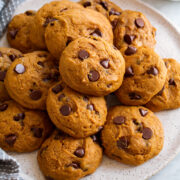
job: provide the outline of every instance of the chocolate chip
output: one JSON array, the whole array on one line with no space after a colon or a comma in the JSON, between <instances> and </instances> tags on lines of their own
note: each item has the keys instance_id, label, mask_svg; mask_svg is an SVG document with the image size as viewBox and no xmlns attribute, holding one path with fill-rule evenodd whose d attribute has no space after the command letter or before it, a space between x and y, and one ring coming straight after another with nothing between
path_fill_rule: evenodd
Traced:
<instances>
[{"instance_id":1,"label":"chocolate chip","mask_svg":"<svg viewBox=\"0 0 180 180\"><path fill-rule=\"evenodd\" d=\"M108 10L108 6L107 2L103 1L101 1L100 4L105 10Z\"/></svg>"},{"instance_id":2,"label":"chocolate chip","mask_svg":"<svg viewBox=\"0 0 180 180\"><path fill-rule=\"evenodd\" d=\"M0 111L4 111L8 108L8 104L0 104Z\"/></svg>"},{"instance_id":3,"label":"chocolate chip","mask_svg":"<svg viewBox=\"0 0 180 180\"><path fill-rule=\"evenodd\" d=\"M70 106L68 105L63 105L60 109L61 114L64 116L68 116L71 112L72 110Z\"/></svg>"},{"instance_id":4,"label":"chocolate chip","mask_svg":"<svg viewBox=\"0 0 180 180\"><path fill-rule=\"evenodd\" d=\"M140 107L139 111L142 117L143 115L143 117L146 116L148 113L148 111L144 109L141 109Z\"/></svg>"},{"instance_id":5,"label":"chocolate chip","mask_svg":"<svg viewBox=\"0 0 180 180\"><path fill-rule=\"evenodd\" d=\"M50 23L57 20L57 19L50 17L46 18L46 19L43 25L45 27Z\"/></svg>"},{"instance_id":6,"label":"chocolate chip","mask_svg":"<svg viewBox=\"0 0 180 180\"><path fill-rule=\"evenodd\" d=\"M4 71L0 71L0 81L4 81L6 74L6 72Z\"/></svg>"},{"instance_id":7,"label":"chocolate chip","mask_svg":"<svg viewBox=\"0 0 180 180\"><path fill-rule=\"evenodd\" d=\"M169 81L169 85L177 86L176 85L176 84L173 78L169 79L168 83Z\"/></svg>"},{"instance_id":8,"label":"chocolate chip","mask_svg":"<svg viewBox=\"0 0 180 180\"><path fill-rule=\"evenodd\" d=\"M98 28L94 30L90 35L97 37L100 36L98 37L102 37L102 33Z\"/></svg>"},{"instance_id":9,"label":"chocolate chip","mask_svg":"<svg viewBox=\"0 0 180 180\"><path fill-rule=\"evenodd\" d=\"M39 100L42 96L42 92L39 90L33 90L30 95L30 98L33 100Z\"/></svg>"},{"instance_id":10,"label":"chocolate chip","mask_svg":"<svg viewBox=\"0 0 180 180\"><path fill-rule=\"evenodd\" d=\"M47 76L41 79L45 82L50 82L48 81L52 80L51 74L47 74L49 75L45 75Z\"/></svg>"},{"instance_id":11,"label":"chocolate chip","mask_svg":"<svg viewBox=\"0 0 180 180\"><path fill-rule=\"evenodd\" d=\"M53 91L56 95L57 94L63 90L63 87L59 84L57 85L56 86L52 88L52 93Z\"/></svg>"},{"instance_id":12,"label":"chocolate chip","mask_svg":"<svg viewBox=\"0 0 180 180\"><path fill-rule=\"evenodd\" d=\"M93 111L94 109L94 105L92 104L88 104L87 107L88 110Z\"/></svg>"},{"instance_id":13,"label":"chocolate chip","mask_svg":"<svg viewBox=\"0 0 180 180\"><path fill-rule=\"evenodd\" d=\"M120 125L125 123L126 119L124 116L118 116L113 119L113 123L117 125Z\"/></svg>"},{"instance_id":14,"label":"chocolate chip","mask_svg":"<svg viewBox=\"0 0 180 180\"><path fill-rule=\"evenodd\" d=\"M127 34L125 34L124 39L125 42L130 45L133 41L135 37L135 36Z\"/></svg>"},{"instance_id":15,"label":"chocolate chip","mask_svg":"<svg viewBox=\"0 0 180 180\"><path fill-rule=\"evenodd\" d=\"M100 76L99 72L95 70L91 70L88 75L88 79L92 82L98 81L97 80L101 77Z\"/></svg>"},{"instance_id":16,"label":"chocolate chip","mask_svg":"<svg viewBox=\"0 0 180 180\"><path fill-rule=\"evenodd\" d=\"M83 5L85 8L89 6L91 6L91 2L87 1L84 3L83 4Z\"/></svg>"},{"instance_id":17,"label":"chocolate chip","mask_svg":"<svg viewBox=\"0 0 180 180\"><path fill-rule=\"evenodd\" d=\"M41 61L39 61L36 63L42 67L44 67L44 63Z\"/></svg>"},{"instance_id":18,"label":"chocolate chip","mask_svg":"<svg viewBox=\"0 0 180 180\"><path fill-rule=\"evenodd\" d=\"M129 93L129 96L131 100L140 100L141 98L141 96L135 93Z\"/></svg>"},{"instance_id":19,"label":"chocolate chip","mask_svg":"<svg viewBox=\"0 0 180 180\"><path fill-rule=\"evenodd\" d=\"M11 38L14 39L15 39L17 34L19 30L17 29L13 29L8 32Z\"/></svg>"},{"instance_id":20,"label":"chocolate chip","mask_svg":"<svg viewBox=\"0 0 180 180\"><path fill-rule=\"evenodd\" d=\"M77 157L81 158L84 157L85 153L85 152L84 148L77 148L75 152L74 153Z\"/></svg>"},{"instance_id":21,"label":"chocolate chip","mask_svg":"<svg viewBox=\"0 0 180 180\"><path fill-rule=\"evenodd\" d=\"M62 12L68 10L68 8L64 8L59 11Z\"/></svg>"},{"instance_id":22,"label":"chocolate chip","mask_svg":"<svg viewBox=\"0 0 180 180\"><path fill-rule=\"evenodd\" d=\"M98 139L96 135L92 135L91 137L93 141L94 142L98 142Z\"/></svg>"},{"instance_id":23,"label":"chocolate chip","mask_svg":"<svg viewBox=\"0 0 180 180\"><path fill-rule=\"evenodd\" d=\"M100 64L106 69L108 69L110 67L109 64L109 59L104 59L100 61Z\"/></svg>"},{"instance_id":24,"label":"chocolate chip","mask_svg":"<svg viewBox=\"0 0 180 180\"><path fill-rule=\"evenodd\" d=\"M154 76L158 75L159 72L157 68L155 67L151 67L148 71L147 69L147 73L150 74L154 75Z\"/></svg>"},{"instance_id":25,"label":"chocolate chip","mask_svg":"<svg viewBox=\"0 0 180 180\"><path fill-rule=\"evenodd\" d=\"M120 138L119 139L117 142L117 145L119 149L126 149L129 145L129 141L127 137L123 136Z\"/></svg>"},{"instance_id":26,"label":"chocolate chip","mask_svg":"<svg viewBox=\"0 0 180 180\"><path fill-rule=\"evenodd\" d=\"M33 133L34 137L39 138L41 138L42 137L43 129L41 128L32 127L31 130Z\"/></svg>"},{"instance_id":27,"label":"chocolate chip","mask_svg":"<svg viewBox=\"0 0 180 180\"><path fill-rule=\"evenodd\" d=\"M153 134L152 130L150 128L146 127L147 128L143 128L142 133L143 133L142 137L147 140L150 139L151 139L151 138Z\"/></svg>"},{"instance_id":28,"label":"chocolate chip","mask_svg":"<svg viewBox=\"0 0 180 180\"><path fill-rule=\"evenodd\" d=\"M165 87L163 85L163 89L162 87L161 92L160 90L157 94L157 96L162 96L162 94L164 90Z\"/></svg>"},{"instance_id":29,"label":"chocolate chip","mask_svg":"<svg viewBox=\"0 0 180 180\"><path fill-rule=\"evenodd\" d=\"M77 162L72 162L72 163L67 166L69 167L70 166L76 169L79 169L80 168L80 164Z\"/></svg>"},{"instance_id":30,"label":"chocolate chip","mask_svg":"<svg viewBox=\"0 0 180 180\"><path fill-rule=\"evenodd\" d=\"M59 95L58 100L61 101L65 96L66 95L63 94Z\"/></svg>"},{"instance_id":31,"label":"chocolate chip","mask_svg":"<svg viewBox=\"0 0 180 180\"><path fill-rule=\"evenodd\" d=\"M20 113L18 114L12 118L16 121L23 120L25 118L25 114L24 113Z\"/></svg>"},{"instance_id":32,"label":"chocolate chip","mask_svg":"<svg viewBox=\"0 0 180 180\"><path fill-rule=\"evenodd\" d=\"M141 18L137 18L135 21L135 25L139 28L143 28L145 24L144 25L144 20Z\"/></svg>"},{"instance_id":33,"label":"chocolate chip","mask_svg":"<svg viewBox=\"0 0 180 180\"><path fill-rule=\"evenodd\" d=\"M86 96L84 96L83 99L86 103L87 102L89 101L89 98Z\"/></svg>"},{"instance_id":34,"label":"chocolate chip","mask_svg":"<svg viewBox=\"0 0 180 180\"><path fill-rule=\"evenodd\" d=\"M112 15L117 15L117 16L121 15L121 12L116 11L114 8L111 8L111 10L109 12L110 17Z\"/></svg>"},{"instance_id":35,"label":"chocolate chip","mask_svg":"<svg viewBox=\"0 0 180 180\"><path fill-rule=\"evenodd\" d=\"M78 53L78 58L81 60L87 59L89 57L89 53L85 50L80 50Z\"/></svg>"},{"instance_id":36,"label":"chocolate chip","mask_svg":"<svg viewBox=\"0 0 180 180\"><path fill-rule=\"evenodd\" d=\"M9 57L10 58L12 62L17 58L17 56L13 54L9 55Z\"/></svg>"},{"instance_id":37,"label":"chocolate chip","mask_svg":"<svg viewBox=\"0 0 180 180\"><path fill-rule=\"evenodd\" d=\"M133 68L131 66L127 68L125 73L125 77L130 77L134 76Z\"/></svg>"},{"instance_id":38,"label":"chocolate chip","mask_svg":"<svg viewBox=\"0 0 180 180\"><path fill-rule=\"evenodd\" d=\"M128 47L125 52L125 55L129 56L134 54L138 51L137 50L136 48L132 46L128 46Z\"/></svg>"},{"instance_id":39,"label":"chocolate chip","mask_svg":"<svg viewBox=\"0 0 180 180\"><path fill-rule=\"evenodd\" d=\"M30 16L35 15L35 11L27 11L24 13L28 16Z\"/></svg>"},{"instance_id":40,"label":"chocolate chip","mask_svg":"<svg viewBox=\"0 0 180 180\"><path fill-rule=\"evenodd\" d=\"M14 69L14 71L18 74L23 74L25 72L25 68L24 65L21 64L17 64Z\"/></svg>"},{"instance_id":41,"label":"chocolate chip","mask_svg":"<svg viewBox=\"0 0 180 180\"><path fill-rule=\"evenodd\" d=\"M10 134L5 136L5 141L8 145L13 146L17 138L15 134Z\"/></svg>"}]
</instances>

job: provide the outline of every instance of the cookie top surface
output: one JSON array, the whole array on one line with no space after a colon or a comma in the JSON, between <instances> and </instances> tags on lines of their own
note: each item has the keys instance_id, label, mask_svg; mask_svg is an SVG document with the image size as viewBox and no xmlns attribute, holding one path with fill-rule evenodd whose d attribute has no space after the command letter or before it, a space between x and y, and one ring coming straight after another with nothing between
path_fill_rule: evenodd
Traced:
<instances>
[{"instance_id":1,"label":"cookie top surface","mask_svg":"<svg viewBox=\"0 0 180 180\"><path fill-rule=\"evenodd\" d=\"M128 106L130 107L122 106L116 106L111 109L108 113L107 120L101 135L103 145L105 149L105 153L110 157L124 163L134 165L138 165L143 163L158 154L161 150L163 146L164 138L163 128L161 123L157 117L151 111L144 107L139 106Z\"/></svg>"},{"instance_id":2,"label":"cookie top surface","mask_svg":"<svg viewBox=\"0 0 180 180\"><path fill-rule=\"evenodd\" d=\"M19 51L15 49L11 48L0 47L0 102L7 100L11 99L10 98L6 90L4 85L4 81L6 74L7 71L12 62L17 58L23 55L22 54L20 51Z\"/></svg>"},{"instance_id":3,"label":"cookie top surface","mask_svg":"<svg viewBox=\"0 0 180 180\"><path fill-rule=\"evenodd\" d=\"M35 15L35 20L31 29L31 33L30 38L33 43L37 45L37 47L41 49L45 49L46 47L44 37L45 29L49 23L55 21L54 16L58 16L59 15L64 11L75 8L80 9L78 8L83 8L80 4L67 0L62 0L60 1L54 1L46 4L40 8L37 12L36 17Z\"/></svg>"},{"instance_id":4,"label":"cookie top surface","mask_svg":"<svg viewBox=\"0 0 180 180\"><path fill-rule=\"evenodd\" d=\"M50 117L53 122L56 126L57 127L66 133L72 136L77 138L81 138L89 136L99 131L100 129L104 124L106 120L107 110L106 103L104 97L96 97L86 96L79 93L71 89L66 85L62 82L59 82L51 88L50 89L48 94L47 103L47 110Z\"/></svg>"},{"instance_id":5,"label":"cookie top surface","mask_svg":"<svg viewBox=\"0 0 180 180\"><path fill-rule=\"evenodd\" d=\"M62 12L61 16L57 16L54 18L58 20L51 23L49 23L46 29L45 34L45 38L47 47L51 54L58 59L65 48L71 41L81 37L91 37L89 36L101 37L105 40L111 43L113 43L113 36L112 29L111 25L105 16L104 16L100 13L90 9L71 9L73 10L69 10Z\"/></svg>"},{"instance_id":6,"label":"cookie top surface","mask_svg":"<svg viewBox=\"0 0 180 180\"><path fill-rule=\"evenodd\" d=\"M155 53L153 49L143 47L137 48L134 49L131 45L127 48L123 48L122 51L126 64L126 70L123 82L121 86L117 91L116 94L121 102L124 104L129 105L141 105L145 104L156 94L161 90L165 82L167 71L166 67L163 60Z\"/></svg>"},{"instance_id":7,"label":"cookie top surface","mask_svg":"<svg viewBox=\"0 0 180 180\"><path fill-rule=\"evenodd\" d=\"M36 49L35 45L30 41L30 30L32 26L33 20L34 22L35 11L33 11L29 10L24 13L14 16L10 23L9 23L7 31L7 39L11 47L15 48L23 52L24 53L30 52Z\"/></svg>"},{"instance_id":8,"label":"cookie top surface","mask_svg":"<svg viewBox=\"0 0 180 180\"><path fill-rule=\"evenodd\" d=\"M39 111L33 111L25 109L14 101L10 100L0 104L0 147L5 150L7 151L20 152L30 152L35 150L39 148L44 140L49 134L52 130L52 126L46 113Z\"/></svg>"},{"instance_id":9,"label":"cookie top surface","mask_svg":"<svg viewBox=\"0 0 180 180\"><path fill-rule=\"evenodd\" d=\"M93 141L90 137L83 139L74 139L66 135L61 134L57 131L55 131L50 138L47 139L43 144L38 154L38 161L40 168L45 176L50 179L50 178L56 180L77 180L89 174L93 173L100 164L102 159L102 150L98 144L93 142Z\"/></svg>"},{"instance_id":10,"label":"cookie top surface","mask_svg":"<svg viewBox=\"0 0 180 180\"><path fill-rule=\"evenodd\" d=\"M6 76L5 81L5 85L7 89L10 96L23 106L32 109L45 109L46 100L48 92L48 89L57 81L59 77L59 73L52 57L48 52L42 51L36 51L32 53L26 54L21 58L16 59L12 64L8 70Z\"/></svg>"},{"instance_id":11,"label":"cookie top surface","mask_svg":"<svg viewBox=\"0 0 180 180\"><path fill-rule=\"evenodd\" d=\"M146 46L152 48L154 47L156 43L155 36L156 30L151 24L149 21L142 13L134 11L126 10L124 11L123 11L119 17L118 21L116 20L114 32L114 40L115 46L119 49L120 49L125 46L131 45L140 47L141 46Z\"/></svg>"},{"instance_id":12,"label":"cookie top surface","mask_svg":"<svg viewBox=\"0 0 180 180\"><path fill-rule=\"evenodd\" d=\"M97 96L101 96L106 95L118 89L122 82L125 68L124 60L120 52L116 49L114 49L113 45L99 38L92 39L88 38L79 38L68 45L66 49L63 52L60 61L60 72L62 76L63 81L67 84L73 89L82 93Z\"/></svg>"},{"instance_id":13,"label":"cookie top surface","mask_svg":"<svg viewBox=\"0 0 180 180\"><path fill-rule=\"evenodd\" d=\"M163 87L160 92L157 93L146 105L147 107L153 111L159 111L169 109L174 109L180 107L180 65L176 60L172 59L164 59L167 69L167 75L165 83Z\"/></svg>"},{"instance_id":14,"label":"cookie top surface","mask_svg":"<svg viewBox=\"0 0 180 180\"><path fill-rule=\"evenodd\" d=\"M80 0L82 1L78 2L86 8L89 8L97 11L103 14L104 15L110 20L111 20L113 15L115 17L118 18L122 11L122 9L118 6L112 2L108 0Z\"/></svg>"}]
</instances>

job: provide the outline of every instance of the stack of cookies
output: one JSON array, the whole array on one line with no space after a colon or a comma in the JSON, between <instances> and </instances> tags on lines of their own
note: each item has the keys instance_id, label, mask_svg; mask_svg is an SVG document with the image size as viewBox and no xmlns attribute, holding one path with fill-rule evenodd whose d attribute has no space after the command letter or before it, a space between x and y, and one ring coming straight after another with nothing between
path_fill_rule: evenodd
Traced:
<instances>
[{"instance_id":1,"label":"stack of cookies","mask_svg":"<svg viewBox=\"0 0 180 180\"><path fill-rule=\"evenodd\" d=\"M142 13L129 10L124 10L108 0L82 0L78 3L63 0L61 1L54 1L41 7L37 12L30 10L15 16L9 24L7 32L7 39L11 48L0 47L0 147L5 150L19 153L30 152L39 149L37 157L40 169L46 178L52 180L77 180L94 172L101 163L103 152L109 157L123 163L134 165L139 165L159 154L163 147L164 135L162 124L152 111L158 111L176 108L180 107L180 65L175 59L162 59L154 50L156 42L155 38L156 30ZM109 100L112 105L115 98L119 105L110 107Z\"/></svg>"}]
</instances>

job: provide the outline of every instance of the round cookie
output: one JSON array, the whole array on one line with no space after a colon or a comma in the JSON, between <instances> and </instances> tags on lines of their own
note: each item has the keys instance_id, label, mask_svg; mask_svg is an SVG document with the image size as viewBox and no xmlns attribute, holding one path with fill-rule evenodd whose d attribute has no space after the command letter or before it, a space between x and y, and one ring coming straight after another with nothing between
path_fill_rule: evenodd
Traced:
<instances>
[{"instance_id":1,"label":"round cookie","mask_svg":"<svg viewBox=\"0 0 180 180\"><path fill-rule=\"evenodd\" d=\"M12 64L8 70L6 76L5 81L5 85L10 96L20 104L25 107L31 109L40 109L44 110L46 107L46 100L48 92L48 89L58 80L59 74L57 67L54 63L54 61L52 57L48 52L42 51L36 51L32 53L25 54L24 57L16 59Z\"/></svg>"},{"instance_id":2,"label":"round cookie","mask_svg":"<svg viewBox=\"0 0 180 180\"><path fill-rule=\"evenodd\" d=\"M128 107L124 106L116 106L111 109L108 113L107 122L104 127L102 131L101 137L103 146L105 149L105 154L109 157L116 160L126 164L135 165L139 165L159 154L163 147L164 139L164 134L162 125L158 118L151 111L144 107L139 106L139 107L132 106Z\"/></svg>"},{"instance_id":3,"label":"round cookie","mask_svg":"<svg viewBox=\"0 0 180 180\"><path fill-rule=\"evenodd\" d=\"M50 138L47 139L43 144L40 150L39 150L37 159L41 170L47 179L60 180L78 180L83 177L92 173L97 169L100 164L102 160L102 150L100 146L96 143L89 137L88 137L84 139L73 139L73 138L61 133L62 132L55 131Z\"/></svg>"},{"instance_id":4,"label":"round cookie","mask_svg":"<svg viewBox=\"0 0 180 180\"><path fill-rule=\"evenodd\" d=\"M10 98L7 92L4 84L4 80L6 75L6 73L9 67L14 60L19 57L22 56L22 53L19 51L15 49L11 48L0 47L0 102L2 102L6 100L9 100Z\"/></svg>"},{"instance_id":5,"label":"round cookie","mask_svg":"<svg viewBox=\"0 0 180 180\"><path fill-rule=\"evenodd\" d=\"M60 61L60 71L63 81L67 84L73 89L79 92L86 94L97 96L103 96L108 94L118 89L122 82L124 74L125 68L125 63L123 58L119 50L115 49L113 45L107 42L100 38L93 38L95 39L87 38L79 38L69 44L63 52Z\"/></svg>"},{"instance_id":6,"label":"round cookie","mask_svg":"<svg viewBox=\"0 0 180 180\"><path fill-rule=\"evenodd\" d=\"M35 45L30 41L30 30L32 26L33 20L34 22L35 11L33 11L29 10L24 13L14 16L10 23L9 23L7 31L7 39L11 47L15 48L23 52L24 53L30 52L36 49Z\"/></svg>"},{"instance_id":7,"label":"round cookie","mask_svg":"<svg viewBox=\"0 0 180 180\"><path fill-rule=\"evenodd\" d=\"M104 98L105 97L97 97L85 96L69 88L65 83L61 82L59 82L51 88L49 90L47 101L47 110L50 117L52 121L56 126L58 128L73 137L78 138L83 138L91 135L94 134L100 130L104 124L106 120L107 111L106 102Z\"/></svg>"},{"instance_id":8,"label":"round cookie","mask_svg":"<svg viewBox=\"0 0 180 180\"><path fill-rule=\"evenodd\" d=\"M168 109L174 109L180 107L180 65L176 60L172 59L164 59L167 69L167 75L165 83L163 87L146 105L148 108L155 112Z\"/></svg>"},{"instance_id":9,"label":"round cookie","mask_svg":"<svg viewBox=\"0 0 180 180\"><path fill-rule=\"evenodd\" d=\"M117 48L120 49L125 46L127 47L129 45L140 47L140 46L144 46L152 48L155 46L156 42L155 38L156 30L151 24L149 21L142 13L134 11L126 10L124 11L123 11L118 20L114 21L114 43Z\"/></svg>"},{"instance_id":10,"label":"round cookie","mask_svg":"<svg viewBox=\"0 0 180 180\"><path fill-rule=\"evenodd\" d=\"M56 16L55 19L58 19L57 20L51 23L49 23L46 29L45 34L45 38L47 47L51 54L58 59L59 59L60 56L62 52L69 43L74 40L81 37L91 37L89 36L101 37L105 40L110 43L113 43L113 36L112 29L111 25L105 16L104 16L100 13L90 9L86 9L85 8L81 9L75 9L64 11L60 16Z\"/></svg>"},{"instance_id":11,"label":"round cookie","mask_svg":"<svg viewBox=\"0 0 180 180\"><path fill-rule=\"evenodd\" d=\"M122 9L118 6L109 0L80 0L82 1L78 2L86 8L89 8L97 11L101 13L105 16L111 21L113 20L111 19L117 19L121 13L122 11Z\"/></svg>"},{"instance_id":12,"label":"round cookie","mask_svg":"<svg viewBox=\"0 0 180 180\"><path fill-rule=\"evenodd\" d=\"M117 91L116 94L119 99L123 104L128 105L143 105L147 103L151 98L161 90L165 82L167 71L166 67L163 60L155 53L153 49L142 47L137 48L130 46L127 47L129 48L123 48L122 51L126 64L126 70L123 82L121 86Z\"/></svg>"},{"instance_id":13,"label":"round cookie","mask_svg":"<svg viewBox=\"0 0 180 180\"><path fill-rule=\"evenodd\" d=\"M0 104L0 147L5 150L7 151L20 152L31 152L39 148L46 137L50 134L52 130L52 126L46 113L45 112L37 111L33 111L25 109L21 106L12 100L11 100Z\"/></svg>"},{"instance_id":14,"label":"round cookie","mask_svg":"<svg viewBox=\"0 0 180 180\"><path fill-rule=\"evenodd\" d=\"M45 28L47 27L48 23L52 22L55 20L54 17L59 15L64 11L75 8L80 9L78 8L83 8L82 6L77 3L69 1L70 0L62 0L60 1L54 1L46 4L40 8L37 12L36 17L35 15L35 20L31 28L30 33L31 31L30 37L31 41L35 44L36 44L39 49L46 49L45 39L44 38Z\"/></svg>"}]
</instances>

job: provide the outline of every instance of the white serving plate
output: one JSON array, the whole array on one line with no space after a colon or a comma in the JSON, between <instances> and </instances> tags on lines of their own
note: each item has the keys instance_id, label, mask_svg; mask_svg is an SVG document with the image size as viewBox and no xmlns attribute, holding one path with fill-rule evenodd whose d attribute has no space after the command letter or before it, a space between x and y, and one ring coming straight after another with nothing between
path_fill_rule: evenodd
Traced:
<instances>
[{"instance_id":1,"label":"white serving plate","mask_svg":"<svg viewBox=\"0 0 180 180\"><path fill-rule=\"evenodd\" d=\"M180 150L180 109L168 111L161 112L157 114L163 124L165 132L165 142L164 147L161 153L156 157L152 159L144 164L140 166L136 167L125 165L110 159L104 156L103 161L101 165L94 174L93 174L82 179L87 180L140 180L147 179L159 171L169 163L177 154ZM151 22L157 29L157 43L156 50L159 55L163 58L168 57L174 58L180 62L179 47L180 49L180 34L174 26L165 18L154 9L137 0L111 0L118 5L123 9L130 9L140 11L146 15ZM32 153L22 154L10 153L13 157L17 159L20 164L21 168L22 175L24 178L24 180L44 180L44 178L40 171L37 162L36 157L37 151ZM25 11L31 9L37 10L44 4L53 0L27 0L18 7L15 14L17 14ZM0 41L0 46L8 46L5 35Z\"/></svg>"}]
</instances>

